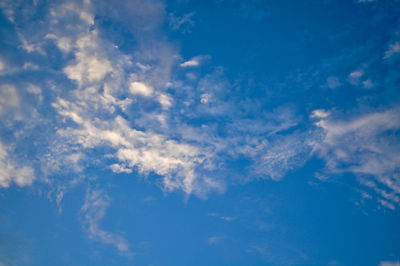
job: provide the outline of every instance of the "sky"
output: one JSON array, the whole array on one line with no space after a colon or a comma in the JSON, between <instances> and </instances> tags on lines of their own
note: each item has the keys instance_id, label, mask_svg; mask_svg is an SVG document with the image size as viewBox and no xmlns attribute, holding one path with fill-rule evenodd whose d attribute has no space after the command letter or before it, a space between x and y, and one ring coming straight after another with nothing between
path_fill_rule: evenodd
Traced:
<instances>
[{"instance_id":1,"label":"sky","mask_svg":"<svg viewBox=\"0 0 400 266\"><path fill-rule=\"evenodd\" d=\"M400 2L396 0L278 0L117 0L1 0L0 9L0 266L21 265L341 265L400 266Z\"/></svg>"}]
</instances>

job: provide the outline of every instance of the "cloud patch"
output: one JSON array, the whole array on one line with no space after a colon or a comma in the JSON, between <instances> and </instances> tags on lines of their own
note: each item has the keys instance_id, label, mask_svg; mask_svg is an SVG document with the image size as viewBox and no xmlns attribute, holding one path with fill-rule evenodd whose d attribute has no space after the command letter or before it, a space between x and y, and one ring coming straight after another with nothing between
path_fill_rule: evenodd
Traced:
<instances>
[{"instance_id":1,"label":"cloud patch","mask_svg":"<svg viewBox=\"0 0 400 266\"><path fill-rule=\"evenodd\" d=\"M35 178L35 176L33 168L28 166L21 166L15 161L11 158L8 151L4 145L0 141L0 187L4 188L8 188L13 183L21 187L28 186L32 184Z\"/></svg>"},{"instance_id":2,"label":"cloud patch","mask_svg":"<svg viewBox=\"0 0 400 266\"><path fill-rule=\"evenodd\" d=\"M326 167L328 171L336 173L346 172L350 172L358 176L362 184L374 190L381 198L381 204L386 207L393 209L395 205L400 206L400 147L397 133L400 131L400 110L397 106L387 110L368 113L348 120L338 120L331 118L322 116L316 124L316 126L322 129L321 136L321 142L314 142L313 147L315 152L326 161Z\"/></svg>"},{"instance_id":3,"label":"cloud patch","mask_svg":"<svg viewBox=\"0 0 400 266\"><path fill-rule=\"evenodd\" d=\"M102 242L114 246L122 254L131 257L133 254L130 252L128 243L123 237L118 235L114 233L109 232L101 228L100 223L105 215L110 203L110 199L108 195L104 191L97 189L89 189L87 192L84 204L81 209L81 214L82 212L84 230L89 234L89 237L98 240Z\"/></svg>"}]
</instances>

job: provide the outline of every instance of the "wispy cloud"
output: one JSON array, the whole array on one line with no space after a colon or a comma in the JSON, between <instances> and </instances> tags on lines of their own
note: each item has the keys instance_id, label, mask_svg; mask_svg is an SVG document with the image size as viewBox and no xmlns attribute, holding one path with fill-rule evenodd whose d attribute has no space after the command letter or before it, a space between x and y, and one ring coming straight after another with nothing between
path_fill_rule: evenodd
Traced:
<instances>
[{"instance_id":1,"label":"wispy cloud","mask_svg":"<svg viewBox=\"0 0 400 266\"><path fill-rule=\"evenodd\" d=\"M181 67L192 67L199 66L199 64L200 64L198 60L194 59L193 59L186 61L180 64Z\"/></svg>"},{"instance_id":2,"label":"wispy cloud","mask_svg":"<svg viewBox=\"0 0 400 266\"><path fill-rule=\"evenodd\" d=\"M392 44L391 44L388 50L386 51L385 52L384 57L382 58L387 59L388 59L400 53L400 42L396 42Z\"/></svg>"},{"instance_id":3,"label":"wispy cloud","mask_svg":"<svg viewBox=\"0 0 400 266\"><path fill-rule=\"evenodd\" d=\"M195 14L194 12L191 12L178 17L176 14L172 13L171 12L168 16L168 22L171 29L175 31L180 30L182 30L184 32L189 32L191 29L195 24L193 20L193 18Z\"/></svg>"},{"instance_id":4,"label":"wispy cloud","mask_svg":"<svg viewBox=\"0 0 400 266\"><path fill-rule=\"evenodd\" d=\"M229 222L235 219L235 217L220 215L217 213L209 213L208 216L215 217L227 222Z\"/></svg>"},{"instance_id":5,"label":"wispy cloud","mask_svg":"<svg viewBox=\"0 0 400 266\"><path fill-rule=\"evenodd\" d=\"M321 117L316 125L322 129L322 141L319 143L314 143L314 150L321 157L325 159L327 170L334 172L351 172L360 177L360 183L373 189L383 198L381 202L383 206L392 208L393 204L399 205L400 201L400 179L398 174L400 162L400 148L397 136L391 132L397 132L400 128L400 114L398 106L384 111L373 112L355 117L349 120L338 120L328 117Z\"/></svg>"},{"instance_id":6,"label":"wispy cloud","mask_svg":"<svg viewBox=\"0 0 400 266\"><path fill-rule=\"evenodd\" d=\"M180 66L186 68L193 67L197 67L201 65L204 62L208 60L209 60L210 57L208 56L196 56L180 64Z\"/></svg>"},{"instance_id":7,"label":"wispy cloud","mask_svg":"<svg viewBox=\"0 0 400 266\"><path fill-rule=\"evenodd\" d=\"M103 218L110 203L110 199L108 195L104 191L97 189L88 189L86 196L85 202L81 209L83 220L84 230L88 233L91 238L98 240L106 244L109 244L117 248L122 254L130 257L134 254L129 250L129 246L127 242L123 237L118 235L114 233L108 232L101 228L100 223Z\"/></svg>"}]
</instances>

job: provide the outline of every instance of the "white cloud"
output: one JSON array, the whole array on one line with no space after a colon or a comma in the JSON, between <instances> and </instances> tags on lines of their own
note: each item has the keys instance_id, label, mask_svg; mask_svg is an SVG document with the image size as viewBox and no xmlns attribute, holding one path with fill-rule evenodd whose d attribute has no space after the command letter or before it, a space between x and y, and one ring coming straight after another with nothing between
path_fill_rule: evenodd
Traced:
<instances>
[{"instance_id":1,"label":"white cloud","mask_svg":"<svg viewBox=\"0 0 400 266\"><path fill-rule=\"evenodd\" d=\"M206 62L210 59L210 56L208 55L198 55L200 56L196 56L180 64L180 66L184 68L193 67L197 67Z\"/></svg>"},{"instance_id":2,"label":"white cloud","mask_svg":"<svg viewBox=\"0 0 400 266\"><path fill-rule=\"evenodd\" d=\"M84 169L83 168L79 163L85 156L82 152L74 152L76 153L71 153L65 156L65 159L71 167L73 167L75 172L80 172Z\"/></svg>"},{"instance_id":3,"label":"white cloud","mask_svg":"<svg viewBox=\"0 0 400 266\"><path fill-rule=\"evenodd\" d=\"M5 146L0 142L0 187L7 188L13 183L21 187L31 185L35 177L34 171L32 167L26 166L19 166L17 162L11 158Z\"/></svg>"},{"instance_id":4,"label":"white cloud","mask_svg":"<svg viewBox=\"0 0 400 266\"><path fill-rule=\"evenodd\" d=\"M132 169L126 167L126 166L119 164L112 164L110 167L113 172L116 173L132 173Z\"/></svg>"},{"instance_id":5,"label":"white cloud","mask_svg":"<svg viewBox=\"0 0 400 266\"><path fill-rule=\"evenodd\" d=\"M114 157L121 163L127 166L123 169L113 165L112 170L126 172L135 168L140 172L145 174L151 172L163 176L163 187L169 191L180 189L189 194L194 193L199 195L204 194L203 190L214 189L219 189L219 184L210 181L208 178L200 176L196 173L195 168L201 164L208 155L198 147L168 139L168 137L151 132L141 131L131 128L127 120L118 115L114 115L111 107L119 107L111 102L106 102L103 109L113 116L107 120L98 119L92 114L96 112L95 108L99 108L103 98L100 92L96 90L92 90L91 101L86 100L85 93L77 93L75 98L71 101L60 99L52 105L60 115L76 123L76 128L67 128L58 130L59 135L85 148L92 148L98 146L109 146L115 149ZM82 92L78 88L77 92Z\"/></svg>"},{"instance_id":6,"label":"white cloud","mask_svg":"<svg viewBox=\"0 0 400 266\"><path fill-rule=\"evenodd\" d=\"M93 83L102 81L107 74L113 71L111 63L106 57L95 43L99 42L96 30L82 36L77 40L75 45L77 49L75 53L75 64L70 64L64 68L64 72L70 79L78 82L79 86L81 86L87 83Z\"/></svg>"},{"instance_id":7,"label":"white cloud","mask_svg":"<svg viewBox=\"0 0 400 266\"><path fill-rule=\"evenodd\" d=\"M379 112L373 112L345 121L337 120L326 118L322 118L315 124L322 129L322 141L313 143L314 150L326 161L326 166L328 171L337 172L351 172L359 176L361 184L371 188L383 199L382 204L387 207L395 205L400 205L400 177L399 173L400 169L400 146L397 137L391 132L397 132L400 128L400 112L399 108L393 108L388 110Z\"/></svg>"},{"instance_id":8,"label":"white cloud","mask_svg":"<svg viewBox=\"0 0 400 266\"><path fill-rule=\"evenodd\" d=\"M72 15L77 15L81 21L82 23L78 23L80 24L93 25L94 23L94 16L90 11L90 1L82 1L82 4L80 5L77 3L71 2L67 2L62 4L56 8L51 9L50 14L52 16L53 22L54 24L59 22L59 20L65 17L68 17Z\"/></svg>"},{"instance_id":9,"label":"white cloud","mask_svg":"<svg viewBox=\"0 0 400 266\"><path fill-rule=\"evenodd\" d=\"M199 61L195 59L191 59L191 60L186 61L180 64L181 67L193 67L198 66L200 65Z\"/></svg>"},{"instance_id":10,"label":"white cloud","mask_svg":"<svg viewBox=\"0 0 400 266\"><path fill-rule=\"evenodd\" d=\"M200 98L200 102L204 104L208 103L210 101L211 97L212 96L208 93L205 93L201 95Z\"/></svg>"},{"instance_id":11,"label":"white cloud","mask_svg":"<svg viewBox=\"0 0 400 266\"><path fill-rule=\"evenodd\" d=\"M132 253L130 252L128 243L123 237L111 232L106 231L100 227L100 221L104 218L107 209L110 203L110 197L101 190L97 189L87 190L85 202L81 209L81 212L83 216L83 223L85 231L89 234L89 237L100 241L106 244L112 245L118 249L122 254L128 256L132 256Z\"/></svg>"},{"instance_id":12,"label":"white cloud","mask_svg":"<svg viewBox=\"0 0 400 266\"><path fill-rule=\"evenodd\" d=\"M41 88L37 86L31 84L31 85L28 86L27 89L28 92L33 94L40 95L42 92Z\"/></svg>"},{"instance_id":13,"label":"white cloud","mask_svg":"<svg viewBox=\"0 0 400 266\"><path fill-rule=\"evenodd\" d=\"M172 103L172 97L166 94L161 93L161 94L158 95L158 100L160 104L161 104L163 109L169 109L167 108L171 107Z\"/></svg>"},{"instance_id":14,"label":"white cloud","mask_svg":"<svg viewBox=\"0 0 400 266\"><path fill-rule=\"evenodd\" d=\"M41 46L43 45L40 43L28 42L30 41L26 40L24 36L20 34L19 35L19 39L20 39L22 43L21 45L22 49L29 53L37 52L40 54L45 55L45 53Z\"/></svg>"},{"instance_id":15,"label":"white cloud","mask_svg":"<svg viewBox=\"0 0 400 266\"><path fill-rule=\"evenodd\" d=\"M360 80L364 75L364 71L359 69L360 70L356 70L350 73L348 79L349 82L354 85L358 85L360 81Z\"/></svg>"},{"instance_id":16,"label":"white cloud","mask_svg":"<svg viewBox=\"0 0 400 266\"><path fill-rule=\"evenodd\" d=\"M144 65L139 62L136 63L136 64L141 70L146 71L152 68L151 67L151 66L148 65Z\"/></svg>"},{"instance_id":17,"label":"white cloud","mask_svg":"<svg viewBox=\"0 0 400 266\"><path fill-rule=\"evenodd\" d=\"M121 54L113 48L115 44L100 40L96 29L88 32L77 32L76 36L67 36L72 40L75 59L63 69L69 79L76 81L80 87L72 91L68 96L59 98L52 104L62 118L57 132L61 140L75 145L76 149L88 150L99 146L112 148L114 152L113 158L117 160L110 168L115 172L129 172L134 170L144 174L152 172L162 176L162 188L169 191L180 189L189 194L194 193L202 197L211 189L221 190L221 185L211 178L199 173L196 169L211 155L202 149L200 145L189 145L183 140L171 140L169 134L155 133L147 123L143 130L134 129L135 120L131 121L124 118L119 113L126 115L127 106L140 107L139 100L130 99L131 95L126 96L126 88L132 95L142 95L160 104L163 113L172 106L173 100L172 96L164 91L172 68L169 47L159 47L168 52L167 56L160 58L155 57L146 50L140 55L136 56L141 65L145 66L149 62L156 61L160 64L143 68L138 66L138 72L132 73L126 72L125 66L133 66L132 58ZM161 122L162 126L167 127L166 116L161 113L147 113L145 109L136 114L140 117L148 117ZM157 85L157 91L152 87ZM56 31L55 36L60 36Z\"/></svg>"},{"instance_id":18,"label":"white cloud","mask_svg":"<svg viewBox=\"0 0 400 266\"><path fill-rule=\"evenodd\" d=\"M313 118L325 118L329 116L330 114L331 113L327 111L322 109L318 109L313 111L310 117Z\"/></svg>"},{"instance_id":19,"label":"white cloud","mask_svg":"<svg viewBox=\"0 0 400 266\"><path fill-rule=\"evenodd\" d=\"M135 81L131 83L129 88L131 93L134 94L138 94L147 97L151 96L153 94L154 90L151 86L146 84L142 82Z\"/></svg>"},{"instance_id":20,"label":"white cloud","mask_svg":"<svg viewBox=\"0 0 400 266\"><path fill-rule=\"evenodd\" d=\"M349 74L349 76L350 78L357 79L363 76L364 74L365 73L361 70L357 70L352 72Z\"/></svg>"},{"instance_id":21,"label":"white cloud","mask_svg":"<svg viewBox=\"0 0 400 266\"><path fill-rule=\"evenodd\" d=\"M2 11L9 21L13 23L15 22L15 13L14 9L15 9L17 4L16 1L1 1L0 3L0 7L2 10Z\"/></svg>"},{"instance_id":22,"label":"white cloud","mask_svg":"<svg viewBox=\"0 0 400 266\"><path fill-rule=\"evenodd\" d=\"M12 85L0 85L0 116L7 110L11 108L15 108L19 107L20 103L20 101L18 93L16 88Z\"/></svg>"},{"instance_id":23,"label":"white cloud","mask_svg":"<svg viewBox=\"0 0 400 266\"><path fill-rule=\"evenodd\" d=\"M400 53L400 42L396 42L392 44L391 44L389 48L385 53L384 57L382 58L386 59L390 58Z\"/></svg>"},{"instance_id":24,"label":"white cloud","mask_svg":"<svg viewBox=\"0 0 400 266\"><path fill-rule=\"evenodd\" d=\"M59 49L64 53L68 53L72 50L73 46L72 40L70 38L63 36L65 37L58 37L54 34L48 34L44 37L47 39L49 39L55 41L56 44Z\"/></svg>"}]
</instances>

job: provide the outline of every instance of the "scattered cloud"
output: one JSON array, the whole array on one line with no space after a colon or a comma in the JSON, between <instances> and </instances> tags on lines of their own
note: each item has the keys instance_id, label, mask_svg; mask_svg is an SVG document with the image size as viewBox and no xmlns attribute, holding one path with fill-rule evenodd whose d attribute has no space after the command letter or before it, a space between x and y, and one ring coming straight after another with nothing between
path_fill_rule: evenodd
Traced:
<instances>
[{"instance_id":1,"label":"scattered cloud","mask_svg":"<svg viewBox=\"0 0 400 266\"><path fill-rule=\"evenodd\" d=\"M316 109L307 117L309 113L278 102L285 93L265 103L245 91L254 88L236 80L228 80L222 67L206 67L210 57L201 55L183 59L176 47L159 31L166 16L164 2L136 0L100 3L96 6L87 0L54 4L40 12L46 12L36 30L29 27L15 26L17 43L14 47L26 57L17 67L9 67L12 61L0 59L0 76L8 83L0 85L0 119L17 109L29 107L30 101L36 101L38 109L30 108L31 116L16 116L1 121L0 126L6 129L0 143L0 188L30 186L40 174L49 185L59 211L66 192L75 184L88 179L85 172L87 166L100 165L102 170L134 176L146 177L151 174L155 183L167 192L176 191L205 198L212 192L223 192L227 183L243 183L259 178L280 181L286 174L299 168L315 154L325 162L325 169L315 176L322 181L329 179L329 174L353 173L363 188L361 193L363 200L376 197L381 207L394 210L400 206L400 147L399 143L400 109L394 106L383 109L370 107L369 111L345 118L336 112L330 101L328 109ZM85 201L81 209L83 228L89 237L115 247L122 255L133 256L128 241L121 235L106 230L100 225L112 201L103 188L87 189ZM347 82L357 87L374 88L383 83L367 64L353 64L342 77L334 71L323 73L316 87L329 88L330 94ZM266 2L255 0L248 3L233 0L232 5L240 16L259 21L270 14ZM195 12L179 16L171 12L167 17L170 30L188 32L194 25ZM120 36L109 38L105 24L109 23L108 19L119 21L110 28L126 27L127 48L123 46ZM12 24L19 20L21 5L7 1L7 5L0 3L4 13ZM278 260L270 246L261 244L251 244L249 250L274 261ZM23 83L18 81L23 71L43 74L43 80ZM384 53L383 59L394 58L400 51L400 43L394 41ZM226 222L233 221L235 217L209 213L208 215ZM213 246L225 238L216 235L206 239ZM25 157L13 153L27 142L31 145L23 151ZM399 262L381 262L381 265L399 265ZM71 173L75 176L71 181L62 176ZM259 222L258 226L268 232L268 226ZM143 201L150 202L155 200L149 196ZM8 134L12 143L5 145ZM373 0L359 0L358 2L376 2Z\"/></svg>"}]
</instances>

